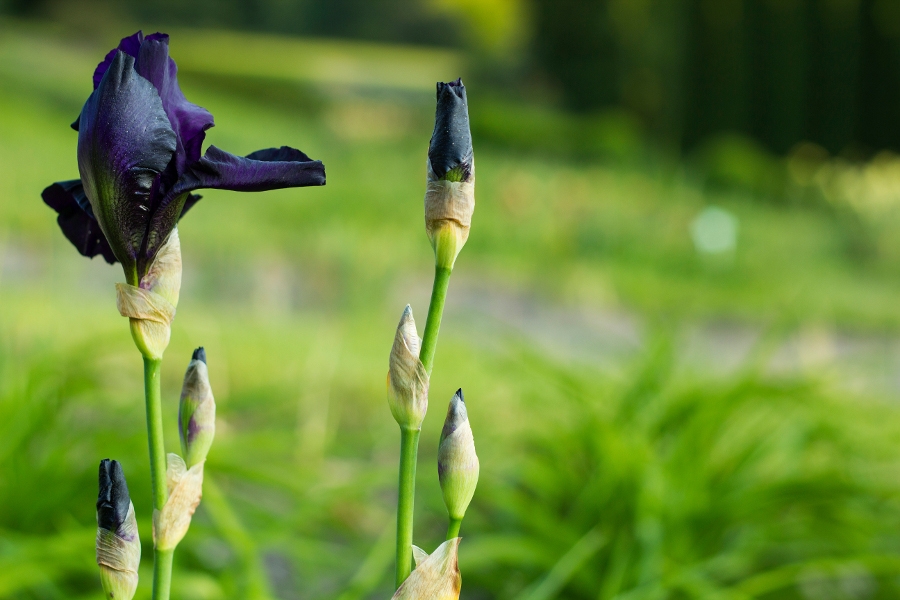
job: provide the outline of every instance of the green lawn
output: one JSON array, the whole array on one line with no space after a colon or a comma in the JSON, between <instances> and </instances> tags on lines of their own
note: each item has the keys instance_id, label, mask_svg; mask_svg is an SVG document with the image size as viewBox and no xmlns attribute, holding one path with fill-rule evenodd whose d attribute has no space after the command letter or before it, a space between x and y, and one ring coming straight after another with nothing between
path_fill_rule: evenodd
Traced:
<instances>
[{"instance_id":1,"label":"green lawn","mask_svg":"<svg viewBox=\"0 0 900 600\"><path fill-rule=\"evenodd\" d=\"M860 230L844 213L710 185L686 163L644 153L626 160L584 159L475 127L479 199L469 242L458 261L439 346L420 455L416 541L430 551L442 538L445 523L434 461L444 408L458 386L464 387L482 467L481 481L462 531L463 599L780 599L895 598L900 590L900 416L889 395L898 372L885 353L900 328L897 223L890 215ZM237 154L288 143L327 164L327 187L249 195L208 190L180 227L185 266L182 294L162 374L167 441L175 450L177 396L192 348L205 345L219 410L217 437L209 458L204 500L176 557L174 598L388 598L391 592L393 511L399 436L385 401L384 378L396 321L407 301L424 324L433 262L422 222L425 153L431 129L433 81L465 76L465 57L450 52L226 34L181 32L171 41L185 95L216 115L208 141ZM63 237L39 193L50 182L77 177L73 121L90 90L90 73L117 35L80 36L55 26L0 21L0 599L101 598L93 552L97 462L107 456L123 462L145 540L140 598L149 598L150 498L139 357L115 305L113 282L123 279L119 268L81 258ZM796 370L779 358L797 333L875 341L862 385L840 352ZM718 324L755 334L737 369L720 369L715 350L687 359L683 332ZM692 221L710 203L738 218L737 247L723 256L698 255L690 235ZM468 86L473 123L491 123L497 102ZM522 129L537 132L560 117L509 107L509 113L534 116ZM874 248L862 258L852 250L861 234Z\"/></svg>"}]
</instances>

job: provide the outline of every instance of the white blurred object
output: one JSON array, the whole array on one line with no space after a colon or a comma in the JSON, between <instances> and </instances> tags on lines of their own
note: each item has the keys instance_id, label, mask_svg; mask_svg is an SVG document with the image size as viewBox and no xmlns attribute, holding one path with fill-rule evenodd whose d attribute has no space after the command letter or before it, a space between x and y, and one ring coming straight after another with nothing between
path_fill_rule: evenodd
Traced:
<instances>
[{"instance_id":1,"label":"white blurred object","mask_svg":"<svg viewBox=\"0 0 900 600\"><path fill-rule=\"evenodd\" d=\"M737 243L738 227L738 220L733 214L719 207L710 206L700 212L691 224L691 234L693 242L697 251L706 254L718 254L734 251Z\"/></svg>"}]
</instances>

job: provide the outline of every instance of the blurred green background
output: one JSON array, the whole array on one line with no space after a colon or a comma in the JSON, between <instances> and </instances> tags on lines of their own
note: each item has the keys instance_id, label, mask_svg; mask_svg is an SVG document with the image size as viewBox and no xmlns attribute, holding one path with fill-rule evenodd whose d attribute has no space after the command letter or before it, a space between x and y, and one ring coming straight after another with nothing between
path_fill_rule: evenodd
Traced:
<instances>
[{"instance_id":1,"label":"blurred green background","mask_svg":"<svg viewBox=\"0 0 900 600\"><path fill-rule=\"evenodd\" d=\"M114 304L121 269L78 256L39 197L46 184L76 177L74 120L91 89L91 71L109 48L136 29L168 31L185 95L216 115L208 141L237 154L288 143L326 162L327 187L249 195L209 190L181 224L185 282L162 375L169 450L177 450L176 411L181 378L194 346L206 346L219 417L202 504L176 556L173 599L389 599L399 436L385 402L384 379L396 321L407 301L424 323L433 264L422 221L425 153L432 127L434 82L464 76L479 167L473 230L452 279L420 453L416 542L432 551L446 529L434 458L445 404L463 386L482 464L481 482L462 529L463 599L888 599L900 594L900 156L900 4L892 0L529 0L82 2L4 0L0 8L0 599L101 598L94 556L96 464L109 456L125 467L145 541L140 598L149 598L150 496L139 355Z\"/></svg>"}]
</instances>

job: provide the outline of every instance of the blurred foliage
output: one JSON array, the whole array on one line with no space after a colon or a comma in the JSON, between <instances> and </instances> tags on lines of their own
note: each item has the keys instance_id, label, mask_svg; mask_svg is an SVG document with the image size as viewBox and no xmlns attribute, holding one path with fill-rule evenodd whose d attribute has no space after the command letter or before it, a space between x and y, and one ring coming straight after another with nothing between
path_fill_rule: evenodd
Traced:
<instances>
[{"instance_id":1,"label":"blurred foliage","mask_svg":"<svg viewBox=\"0 0 900 600\"><path fill-rule=\"evenodd\" d=\"M897 406L855 382L845 357L784 376L781 337L802 328L887 336L900 332L896 198L898 159L889 153L863 163L805 143L780 160L745 136L715 136L680 161L656 144L633 113L613 110L582 117L516 102L472 84L468 86L478 159L478 205L469 242L458 262L442 330L421 454L416 541L430 551L446 529L434 463L443 407L458 386L464 387L484 473L464 527L461 560L465 598L550 598L831 600L897 597L900 505ZM172 50L186 96L217 116L208 141L235 153L288 143L327 163L329 183L323 188L245 196L210 190L180 225L185 261L184 289L162 373L169 449L177 447L176 400L191 349L206 345L220 416L203 503L176 558L175 597L205 599L389 598L398 435L384 399L384 376L395 322L406 301L422 316L429 295L432 258L422 227L423 169L433 110L432 83L452 77L464 55L444 50L203 31L173 31ZM107 456L123 461L147 550L149 481L138 356L113 302L120 269L77 256L38 197L45 184L75 176L75 134L68 127L90 91L90 72L123 32L86 36L78 29L26 21L0 22L0 425L0 599L100 598L93 553L96 463ZM717 355L692 368L678 339L684 323L724 321L766 332L736 370L716 375ZM727 257L704 257L691 240L692 224L712 205L739 224L736 245ZM635 332L637 350L579 351L577 343L598 319ZM149 598L149 552L145 552L140 598ZM881 377L896 380L890 365L875 363ZM736 352L729 341L716 354Z\"/></svg>"},{"instance_id":2,"label":"blurred foliage","mask_svg":"<svg viewBox=\"0 0 900 600\"><path fill-rule=\"evenodd\" d=\"M742 133L776 154L786 154L797 142L812 141L834 154L844 151L868 156L882 149L900 150L900 13L896 0L374 0L196 0L188 3L165 0L0 0L0 12L29 16L47 16L92 28L98 17L161 27L210 27L460 48L468 50L468 77L498 95L541 107L564 108L589 116L608 110L626 113L655 140L689 151L718 135Z\"/></svg>"}]
</instances>

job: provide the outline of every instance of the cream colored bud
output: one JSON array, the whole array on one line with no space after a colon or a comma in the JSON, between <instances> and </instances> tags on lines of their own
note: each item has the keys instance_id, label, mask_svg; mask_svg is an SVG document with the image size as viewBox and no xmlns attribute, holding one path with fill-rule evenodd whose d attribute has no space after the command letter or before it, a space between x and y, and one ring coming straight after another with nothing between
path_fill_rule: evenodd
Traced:
<instances>
[{"instance_id":1,"label":"cream colored bud","mask_svg":"<svg viewBox=\"0 0 900 600\"><path fill-rule=\"evenodd\" d=\"M468 238L475 206L474 183L474 161L472 167L470 179L466 181L449 181L435 178L429 160L428 169L428 178L424 202L426 231L435 252L436 266L452 269L458 255Z\"/></svg>"},{"instance_id":2,"label":"cream colored bud","mask_svg":"<svg viewBox=\"0 0 900 600\"><path fill-rule=\"evenodd\" d=\"M429 557L420 548L418 553L414 552L417 560L415 569L406 580L402 583L393 596L391 600L457 600L460 594L461 586L461 576L458 566L458 549L461 538L457 537L443 543Z\"/></svg>"},{"instance_id":3,"label":"cream colored bud","mask_svg":"<svg viewBox=\"0 0 900 600\"><path fill-rule=\"evenodd\" d=\"M411 308L408 304L402 315L396 333L390 356L388 379L388 401L392 414L402 429L419 430L427 410L429 378L424 366L419 359L420 344Z\"/></svg>"},{"instance_id":4,"label":"cream colored bud","mask_svg":"<svg viewBox=\"0 0 900 600\"><path fill-rule=\"evenodd\" d=\"M123 283L117 283L117 304L120 314L130 319L130 325L133 339L140 352L146 357L153 360L161 359L170 339L171 325L174 318L180 291L182 267L179 235L176 227L171 233L157 254L148 272L141 280L138 287Z\"/></svg>"},{"instance_id":5,"label":"cream colored bud","mask_svg":"<svg viewBox=\"0 0 900 600\"><path fill-rule=\"evenodd\" d=\"M96 559L100 569L101 583L108 599L123 600L131 600L135 594L138 583L138 570L141 554L141 548L133 505L130 504L126 519L115 532L98 526L96 541Z\"/></svg>"},{"instance_id":6,"label":"cream colored bud","mask_svg":"<svg viewBox=\"0 0 900 600\"><path fill-rule=\"evenodd\" d=\"M438 452L438 473L444 500L451 519L462 520L476 489L479 475L479 463L475 448L473 434L468 418L462 390L460 388L451 401L441 435Z\"/></svg>"},{"instance_id":7,"label":"cream colored bud","mask_svg":"<svg viewBox=\"0 0 900 600\"><path fill-rule=\"evenodd\" d=\"M155 547L160 550L173 550L183 538L189 528L192 516L201 500L204 462L195 465L188 469L180 456L170 453L167 457L167 484L169 496L162 510L153 510L153 537Z\"/></svg>"},{"instance_id":8,"label":"cream colored bud","mask_svg":"<svg viewBox=\"0 0 900 600\"><path fill-rule=\"evenodd\" d=\"M195 350L186 372L179 405L179 430L185 463L188 468L205 461L215 435L215 424L216 406L209 380L205 351L202 347Z\"/></svg>"},{"instance_id":9,"label":"cream colored bud","mask_svg":"<svg viewBox=\"0 0 900 600\"><path fill-rule=\"evenodd\" d=\"M100 462L99 471L99 493L96 505L97 511L96 560L100 568L101 582L108 599L131 600L135 593L138 582L138 567L140 562L141 548L134 508L130 499L126 480L120 463L114 460L105 459Z\"/></svg>"}]
</instances>

